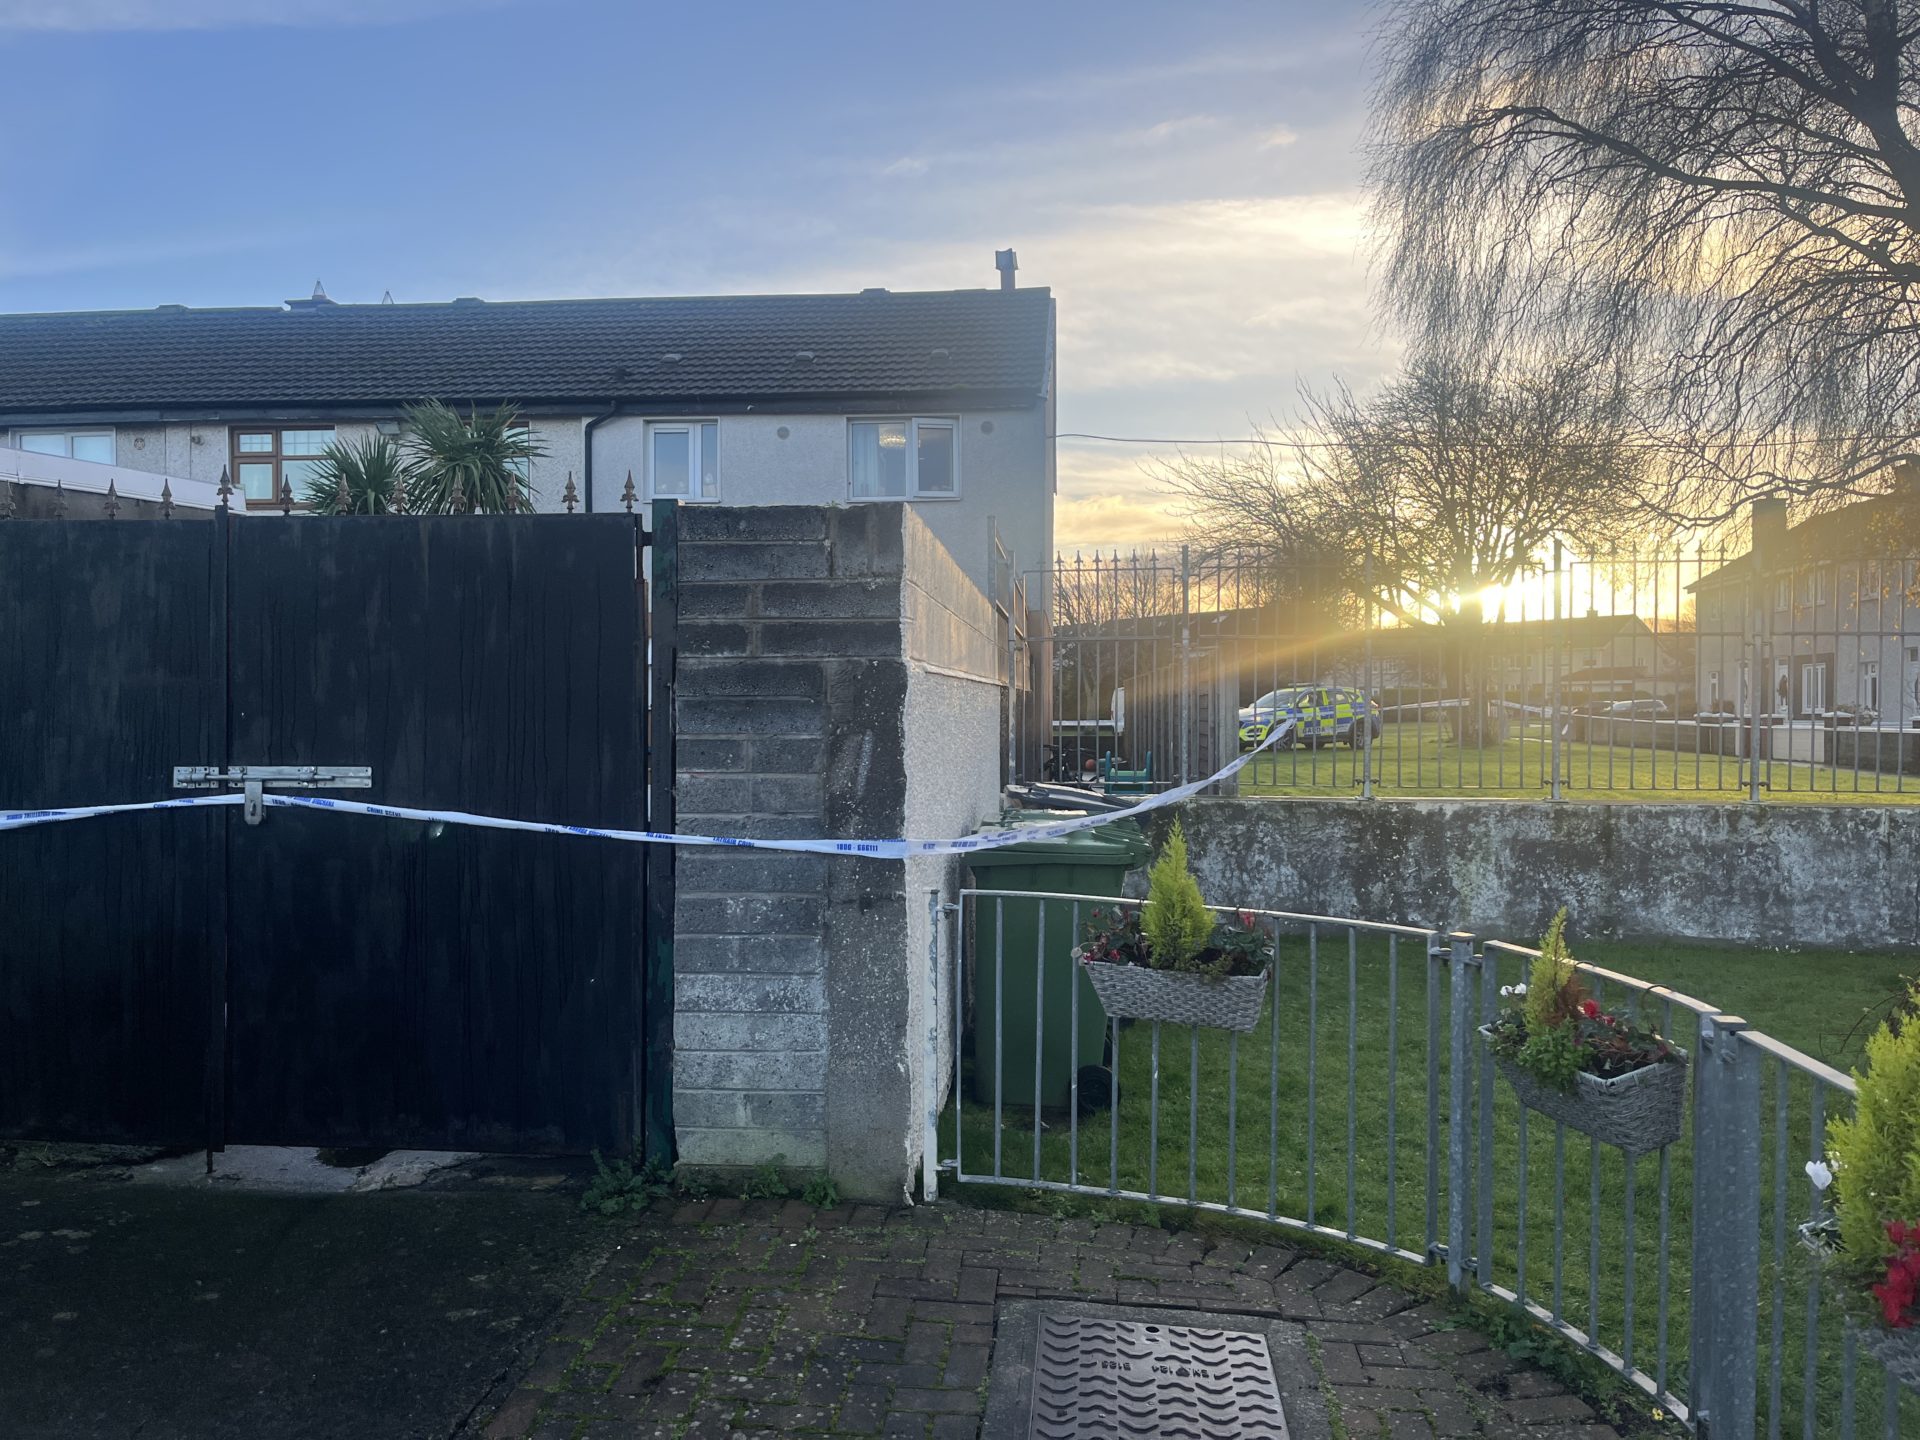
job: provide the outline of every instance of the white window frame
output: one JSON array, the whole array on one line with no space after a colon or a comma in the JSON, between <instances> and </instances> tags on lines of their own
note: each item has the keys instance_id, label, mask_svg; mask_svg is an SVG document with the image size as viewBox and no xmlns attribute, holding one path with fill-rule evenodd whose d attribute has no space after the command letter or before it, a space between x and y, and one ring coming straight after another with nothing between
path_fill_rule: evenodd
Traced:
<instances>
[{"instance_id":1,"label":"white window frame","mask_svg":"<svg viewBox=\"0 0 1920 1440\"><path fill-rule=\"evenodd\" d=\"M1880 708L1880 667L1878 661L1862 661L1860 667L1859 683L1860 701L1862 708L1878 712Z\"/></svg>"},{"instance_id":2,"label":"white window frame","mask_svg":"<svg viewBox=\"0 0 1920 1440\"><path fill-rule=\"evenodd\" d=\"M961 498L963 491L961 449L961 422L958 416L859 415L849 417L847 431L847 484L850 503L900 504L912 501L947 501ZM897 424L907 426L907 493L897 496L858 496L853 494L853 462L852 429L857 424ZM949 431L952 437L953 481L951 489L922 493L919 488L918 469L919 433L922 425Z\"/></svg>"},{"instance_id":3,"label":"white window frame","mask_svg":"<svg viewBox=\"0 0 1920 1440\"><path fill-rule=\"evenodd\" d=\"M720 502L717 457L718 445L718 420L712 417L681 419L666 419L646 422L644 443L645 493L648 499L666 499L695 504L714 504ZM688 481L690 488L701 483L704 475L702 426L715 426L714 446L716 457L713 494L662 494L656 489L654 438L656 434L679 433L688 435L689 472Z\"/></svg>"},{"instance_id":4,"label":"white window frame","mask_svg":"<svg viewBox=\"0 0 1920 1440\"><path fill-rule=\"evenodd\" d=\"M1828 668L1825 662L1811 661L1800 665L1800 709L1805 716L1816 716L1826 712L1828 708L1827 686Z\"/></svg>"},{"instance_id":5,"label":"white window frame","mask_svg":"<svg viewBox=\"0 0 1920 1440\"><path fill-rule=\"evenodd\" d=\"M14 432L14 447L24 452L28 449L24 442L30 438L59 437L65 442L65 449L60 453L66 458L73 458L73 440L79 437L105 437L109 441L113 456L107 462L82 462L117 464L117 430L113 427L86 427L71 429L36 427L19 429ZM42 451L29 453L50 453Z\"/></svg>"}]
</instances>

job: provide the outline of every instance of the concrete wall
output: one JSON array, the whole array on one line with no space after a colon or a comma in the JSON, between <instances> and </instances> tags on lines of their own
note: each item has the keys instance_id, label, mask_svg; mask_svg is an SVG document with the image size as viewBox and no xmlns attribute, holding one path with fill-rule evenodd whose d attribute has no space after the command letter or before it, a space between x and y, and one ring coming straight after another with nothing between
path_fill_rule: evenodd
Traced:
<instances>
[{"instance_id":1,"label":"concrete wall","mask_svg":"<svg viewBox=\"0 0 1920 1440\"><path fill-rule=\"evenodd\" d=\"M1765 947L1894 947L1920 940L1920 807L1647 803L1548 803L1460 800L1370 802L1264 799L1197 801L1180 808L1204 896L1211 902L1409 923L1525 942L1538 936L1556 908L1566 904L1577 931L1590 935L1715 940Z\"/></svg>"},{"instance_id":2,"label":"concrete wall","mask_svg":"<svg viewBox=\"0 0 1920 1440\"><path fill-rule=\"evenodd\" d=\"M685 830L759 837L899 837L918 824L965 832L998 804L998 678L968 675L968 634L985 606L910 510L869 507L682 508L678 700L678 825ZM929 1020L927 890L952 890L947 866L861 859L716 849L681 854L676 912L675 1115L682 1162L701 1167L745 1167L781 1157L790 1167L828 1170L848 1196L896 1198L914 1162L921 1125L915 1078Z\"/></svg>"}]
</instances>

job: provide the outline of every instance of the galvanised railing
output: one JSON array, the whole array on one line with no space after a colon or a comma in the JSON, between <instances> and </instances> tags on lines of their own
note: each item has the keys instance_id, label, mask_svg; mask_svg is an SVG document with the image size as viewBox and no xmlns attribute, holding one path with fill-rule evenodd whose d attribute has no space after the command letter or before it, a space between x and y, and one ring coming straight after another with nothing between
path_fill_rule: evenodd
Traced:
<instances>
[{"instance_id":1,"label":"galvanised railing","mask_svg":"<svg viewBox=\"0 0 1920 1440\"><path fill-rule=\"evenodd\" d=\"M930 1085L929 1148L946 1180L1186 1207L1331 1239L1400 1261L1445 1268L1452 1288L1509 1303L1606 1366L1703 1436L1920 1435L1920 1403L1859 1350L1796 1232L1822 1205L1803 1164L1820 1155L1826 1118L1852 1105L1850 1078L1692 997L1591 964L1578 967L1598 1000L1655 1025L1688 1053L1692 1105L1680 1140L1634 1159L1524 1109L1497 1074L1477 1029L1495 1014L1501 985L1525 979L1534 950L1375 921L1253 910L1278 946L1267 1004L1252 1033L1088 1019L1093 994L1061 940L1080 936L1092 910L1139 903L1089 896L971 888L950 906L931 961L938 993L957 997L950 1035L929 1037L929 1072L948 1045L957 1062Z\"/></svg>"}]
</instances>

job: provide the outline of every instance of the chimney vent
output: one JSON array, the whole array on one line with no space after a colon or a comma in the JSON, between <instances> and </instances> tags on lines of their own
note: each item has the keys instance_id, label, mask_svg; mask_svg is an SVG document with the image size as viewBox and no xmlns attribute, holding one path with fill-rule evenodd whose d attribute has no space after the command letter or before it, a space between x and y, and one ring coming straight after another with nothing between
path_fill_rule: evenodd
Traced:
<instances>
[{"instance_id":1,"label":"chimney vent","mask_svg":"<svg viewBox=\"0 0 1920 1440\"><path fill-rule=\"evenodd\" d=\"M1763 567L1781 560L1788 528L1787 502L1781 498L1764 498L1753 502L1751 514L1751 547Z\"/></svg>"},{"instance_id":2,"label":"chimney vent","mask_svg":"<svg viewBox=\"0 0 1920 1440\"><path fill-rule=\"evenodd\" d=\"M999 275L1001 289L1010 291L1016 287L1015 274L1018 267L1015 249L995 250L995 265Z\"/></svg>"}]
</instances>

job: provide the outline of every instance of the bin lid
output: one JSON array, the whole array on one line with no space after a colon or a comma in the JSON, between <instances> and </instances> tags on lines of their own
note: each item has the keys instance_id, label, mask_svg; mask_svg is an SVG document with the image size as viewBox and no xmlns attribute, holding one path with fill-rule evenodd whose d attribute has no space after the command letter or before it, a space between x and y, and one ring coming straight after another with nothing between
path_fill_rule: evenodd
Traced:
<instances>
[{"instance_id":1,"label":"bin lid","mask_svg":"<svg viewBox=\"0 0 1920 1440\"><path fill-rule=\"evenodd\" d=\"M1116 865L1130 869L1147 862L1151 849L1136 819L1123 818L1060 836L1015 843L969 856L967 864L976 869L988 869L1004 865ZM996 827L1002 829L1086 819L1082 812L1021 809L1003 812Z\"/></svg>"}]
</instances>

